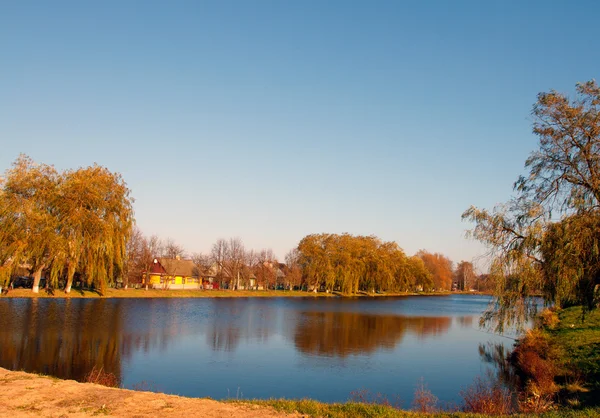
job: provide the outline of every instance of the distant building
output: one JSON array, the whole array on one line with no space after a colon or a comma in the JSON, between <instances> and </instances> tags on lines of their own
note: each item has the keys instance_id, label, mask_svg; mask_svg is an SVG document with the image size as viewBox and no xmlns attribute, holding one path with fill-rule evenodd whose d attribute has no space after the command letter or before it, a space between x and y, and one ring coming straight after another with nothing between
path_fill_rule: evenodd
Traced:
<instances>
[{"instance_id":1,"label":"distant building","mask_svg":"<svg viewBox=\"0 0 600 418\"><path fill-rule=\"evenodd\" d=\"M202 281L197 272L194 264L192 260L187 260L176 257L175 259L165 258L155 258L151 267L144 275L144 283L153 288L168 289L198 289L202 288Z\"/></svg>"}]
</instances>

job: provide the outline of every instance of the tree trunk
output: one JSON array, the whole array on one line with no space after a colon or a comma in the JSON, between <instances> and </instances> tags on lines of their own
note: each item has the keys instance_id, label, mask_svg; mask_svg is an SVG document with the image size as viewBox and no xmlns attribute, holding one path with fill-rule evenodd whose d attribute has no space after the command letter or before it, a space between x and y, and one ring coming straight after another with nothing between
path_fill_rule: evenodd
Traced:
<instances>
[{"instance_id":1,"label":"tree trunk","mask_svg":"<svg viewBox=\"0 0 600 418\"><path fill-rule=\"evenodd\" d=\"M75 268L70 265L72 264L69 264L68 269L68 273L67 282L65 288L65 293L70 293L73 281L73 279L75 272Z\"/></svg>"},{"instance_id":2,"label":"tree trunk","mask_svg":"<svg viewBox=\"0 0 600 418\"><path fill-rule=\"evenodd\" d=\"M39 285L41 278L42 272L45 266L45 264L41 264L38 269L34 272L33 277L34 280L32 289L33 293L39 293Z\"/></svg>"}]
</instances>

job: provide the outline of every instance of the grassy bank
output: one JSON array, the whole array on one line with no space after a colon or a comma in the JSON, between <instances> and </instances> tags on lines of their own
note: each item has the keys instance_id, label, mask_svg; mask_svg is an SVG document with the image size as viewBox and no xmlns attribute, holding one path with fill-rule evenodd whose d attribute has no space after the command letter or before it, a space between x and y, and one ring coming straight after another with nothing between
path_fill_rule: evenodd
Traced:
<instances>
[{"instance_id":1,"label":"grassy bank","mask_svg":"<svg viewBox=\"0 0 600 418\"><path fill-rule=\"evenodd\" d=\"M36 297L43 298L223 298L240 297L244 298L251 297L329 297L336 296L329 293L318 293L298 291L252 290L174 290L151 289L147 290L143 289L108 289L103 296L94 291L74 289L68 294L61 290L56 290L51 294L43 289L37 294L33 293L30 289L13 289L7 294L5 294L1 297L32 298Z\"/></svg>"},{"instance_id":2,"label":"grassy bank","mask_svg":"<svg viewBox=\"0 0 600 418\"><path fill-rule=\"evenodd\" d=\"M25 416L52 417L134 416L139 417L191 417L272 418L297 417L312 418L324 417L331 418L405 418L437 417L480 418L488 417L491 415L457 412L438 412L430 414L396 409L389 406L354 402L329 404L311 400L241 400L219 401L203 398L189 398L159 393L136 391L107 387L90 383L81 383L28 373L10 371L0 367L0 391L4 394L0 398L0 416L20 417ZM512 416L527 418L539 417L546 418L570 417L577 418L588 418L600 416L600 409L590 408L576 411L572 410L553 411L541 414L517 414Z\"/></svg>"},{"instance_id":3,"label":"grassy bank","mask_svg":"<svg viewBox=\"0 0 600 418\"><path fill-rule=\"evenodd\" d=\"M305 417L320 418L320 417L333 418L371 417L376 418L406 418L432 417L479 418L490 417L495 415L459 412L444 412L424 413L397 409L390 406L350 402L329 404L311 400L281 400L234 400L228 402L243 404L251 403L259 406L270 407L278 411L290 414L296 412ZM513 417L532 418L534 417L551 418L571 417L576 418L595 418L600 416L600 408L587 408L578 410L558 410L542 413L514 414L509 416Z\"/></svg>"},{"instance_id":4,"label":"grassy bank","mask_svg":"<svg viewBox=\"0 0 600 418\"><path fill-rule=\"evenodd\" d=\"M254 297L345 297L356 298L422 296L445 296L458 293L443 292L433 293L371 293L361 292L357 294L345 294L337 292L330 293L324 292L316 292L272 290L202 290L192 289L188 290L136 289L116 289L110 288L102 295L95 291L74 289L68 294L61 290L55 290L49 294L45 289L41 289L39 293L35 294L29 289L18 288L10 290L8 294L4 294L0 297L29 298L149 298L226 298L239 297L243 298ZM462 294L481 294L465 292Z\"/></svg>"},{"instance_id":5,"label":"grassy bank","mask_svg":"<svg viewBox=\"0 0 600 418\"><path fill-rule=\"evenodd\" d=\"M581 307L574 307L563 310L559 314L560 322L552 329L548 330L552 338L565 354L561 367L567 372L563 383L567 391L576 392L582 404L600 406L600 310L595 310L586 314L583 322Z\"/></svg>"},{"instance_id":6,"label":"grassy bank","mask_svg":"<svg viewBox=\"0 0 600 418\"><path fill-rule=\"evenodd\" d=\"M600 310L589 311L583 318L581 307L573 307L563 310L545 310L539 315L537 326L528 332L520 339L511 356L512 361L516 368L517 373L522 379L520 402L521 406L541 411L558 406L576 409L587 407L600 407Z\"/></svg>"}]
</instances>

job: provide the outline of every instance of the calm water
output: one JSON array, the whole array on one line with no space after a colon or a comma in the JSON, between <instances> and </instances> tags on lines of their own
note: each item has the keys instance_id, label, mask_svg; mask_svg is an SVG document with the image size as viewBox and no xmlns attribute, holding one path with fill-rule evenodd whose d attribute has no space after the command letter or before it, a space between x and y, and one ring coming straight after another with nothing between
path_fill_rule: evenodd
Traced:
<instances>
[{"instance_id":1,"label":"calm water","mask_svg":"<svg viewBox=\"0 0 600 418\"><path fill-rule=\"evenodd\" d=\"M405 407L410 406L416 383L423 377L431 391L443 401L457 401L459 391L470 384L474 378L495 367L489 356L500 344L510 349L512 340L478 330L478 317L487 305L488 297L465 295L455 295L444 297L421 297L358 299L316 298L230 299L117 299L89 300L0 299L0 367L37 372L65 378L80 379L95 366L116 374L123 387L133 388L143 382L146 388L188 396L222 398L242 396L246 398L312 398L330 402L347 400L352 391L366 389L402 399Z\"/></svg>"}]
</instances>

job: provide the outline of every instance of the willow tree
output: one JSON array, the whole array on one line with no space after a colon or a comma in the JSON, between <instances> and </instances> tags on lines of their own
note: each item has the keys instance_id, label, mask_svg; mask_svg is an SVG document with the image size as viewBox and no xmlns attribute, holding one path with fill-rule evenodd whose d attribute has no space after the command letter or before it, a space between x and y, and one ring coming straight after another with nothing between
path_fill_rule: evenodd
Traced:
<instances>
[{"instance_id":1,"label":"willow tree","mask_svg":"<svg viewBox=\"0 0 600 418\"><path fill-rule=\"evenodd\" d=\"M372 292L379 291L406 291L417 286L417 276L425 271L424 266L422 271L413 268L413 264L398 245L394 242L383 242L375 236L355 236L348 234L315 234L307 236L301 240L298 246L298 262L302 269L302 273L307 282L315 288L323 286L330 291L338 289L345 293L356 293L360 291Z\"/></svg>"},{"instance_id":2,"label":"willow tree","mask_svg":"<svg viewBox=\"0 0 600 418\"><path fill-rule=\"evenodd\" d=\"M546 302L561 306L580 303L586 309L597 307L600 278L598 270L600 239L598 231L600 210L600 89L595 81L577 84L574 100L558 92L540 93L533 109L533 133L539 137L539 148L531 153L525 164L528 174L518 178L514 186L516 195L509 203L495 208L491 211L472 207L463 213L463 218L476 224L469 234L487 245L491 251L493 261L490 273L496 282L496 302L493 309L487 312L483 320L495 320L498 328L511 323L520 324L537 311L530 295L541 294Z\"/></svg>"},{"instance_id":3,"label":"willow tree","mask_svg":"<svg viewBox=\"0 0 600 418\"><path fill-rule=\"evenodd\" d=\"M129 190L120 174L111 172L104 167L95 164L89 167L66 171L60 178L56 203L58 241L61 245L52 268L51 280L55 283L66 269L66 281L65 292L70 293L75 273L79 271L89 285L93 284L102 293L108 284L113 282L116 275L123 275L126 262L126 245L132 230L133 218L132 201Z\"/></svg>"},{"instance_id":4,"label":"willow tree","mask_svg":"<svg viewBox=\"0 0 600 418\"><path fill-rule=\"evenodd\" d=\"M29 266L34 276L33 292L38 292L40 280L44 270L50 271L49 284L55 287L60 279L66 277L66 292L70 291L74 275L78 272L89 284L93 284L102 291L123 269L125 261L125 245L131 230L133 219L132 201L129 190L120 175L113 173L98 165L59 173L52 166L36 163L25 155L21 155L7 172L0 184L0 250L1 279L5 283L16 267L24 265Z\"/></svg>"},{"instance_id":5,"label":"willow tree","mask_svg":"<svg viewBox=\"0 0 600 418\"><path fill-rule=\"evenodd\" d=\"M43 270L50 264L53 258L56 244L56 209L55 202L58 174L54 167L43 164L38 164L25 155L20 155L10 169L6 171L5 176L0 183L0 252L1 272L0 280L5 283L9 280L12 273L19 265L26 264L32 271L34 280L33 287L33 292L38 293Z\"/></svg>"}]
</instances>

